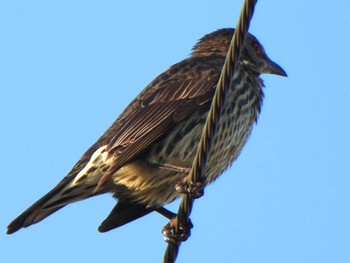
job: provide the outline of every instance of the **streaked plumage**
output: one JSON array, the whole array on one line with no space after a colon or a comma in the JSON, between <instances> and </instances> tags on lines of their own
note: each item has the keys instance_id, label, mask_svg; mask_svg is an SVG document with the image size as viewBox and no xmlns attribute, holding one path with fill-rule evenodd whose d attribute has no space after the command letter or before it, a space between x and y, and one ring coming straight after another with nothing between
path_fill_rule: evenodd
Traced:
<instances>
[{"instance_id":1,"label":"streaked plumage","mask_svg":"<svg viewBox=\"0 0 350 263\"><path fill-rule=\"evenodd\" d=\"M66 205L95 195L111 192L118 199L118 203L98 230L104 232L127 223L171 202L181 195L175 189L175 185L183 180L187 174L181 171L191 166L215 89L233 33L233 29L222 29L205 36L196 44L190 57L172 66L153 81L137 96L104 134L81 158L66 177L53 189L25 211L8 226L9 234L40 221ZM222 119L219 126L220 130L214 140L214 146L210 153L205 173L208 183L213 181L236 159L249 136L253 126L259 115L263 97L262 89L263 85L259 75L263 73L269 73L286 76L285 72L275 63L268 59L263 48L253 35L248 35L226 102Z\"/></svg>"}]
</instances>

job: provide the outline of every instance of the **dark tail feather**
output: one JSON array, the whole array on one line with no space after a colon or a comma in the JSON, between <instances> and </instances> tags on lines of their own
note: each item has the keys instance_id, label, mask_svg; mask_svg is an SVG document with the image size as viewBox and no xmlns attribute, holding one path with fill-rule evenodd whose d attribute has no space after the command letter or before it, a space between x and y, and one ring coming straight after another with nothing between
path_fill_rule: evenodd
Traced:
<instances>
[{"instance_id":1,"label":"dark tail feather","mask_svg":"<svg viewBox=\"0 0 350 263\"><path fill-rule=\"evenodd\" d=\"M91 196L92 190L95 186L90 189L69 188L66 190L64 190L66 185L73 179L65 177L60 183L49 192L37 201L20 215L9 224L7 228L7 234L11 234L17 231L22 228L25 228L31 225L39 222L58 210L62 208L67 204L87 198Z\"/></svg>"},{"instance_id":2,"label":"dark tail feather","mask_svg":"<svg viewBox=\"0 0 350 263\"><path fill-rule=\"evenodd\" d=\"M65 206L56 207L42 211L40 211L40 208L34 206L35 204L29 208L9 224L7 228L7 234L11 234L17 231L22 228L25 228L31 225L39 222L53 213L60 209L64 207Z\"/></svg>"},{"instance_id":3,"label":"dark tail feather","mask_svg":"<svg viewBox=\"0 0 350 263\"><path fill-rule=\"evenodd\" d=\"M101 224L98 228L99 232L106 232L115 228L119 227L132 221L148 214L154 211L154 209L148 208L144 205L132 203L124 203L119 201L107 217Z\"/></svg>"}]
</instances>

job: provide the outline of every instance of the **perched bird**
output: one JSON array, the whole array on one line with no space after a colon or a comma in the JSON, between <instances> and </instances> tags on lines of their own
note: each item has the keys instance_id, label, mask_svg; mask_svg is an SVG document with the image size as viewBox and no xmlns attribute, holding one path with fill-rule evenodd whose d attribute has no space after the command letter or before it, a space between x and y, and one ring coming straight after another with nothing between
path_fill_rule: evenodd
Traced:
<instances>
[{"instance_id":1,"label":"perched bird","mask_svg":"<svg viewBox=\"0 0 350 263\"><path fill-rule=\"evenodd\" d=\"M206 35L197 42L188 58L172 66L150 83L128 106L105 133L86 152L68 174L50 191L9 224L7 233L11 234L22 228L37 223L58 210L71 203L104 193L112 193L117 200L117 204L99 227L99 232L105 232L120 226L154 211L160 211L162 207L179 197L180 193L174 187L185 180L193 161L206 118L234 31L234 29L222 29ZM259 76L264 73L288 76L281 67L269 59L259 41L253 35L247 34L238 64L228 93L216 136L215 135L204 173L206 180L205 184L212 182L227 169L238 156L247 140L259 115L263 99L263 83Z\"/></svg>"}]
</instances>

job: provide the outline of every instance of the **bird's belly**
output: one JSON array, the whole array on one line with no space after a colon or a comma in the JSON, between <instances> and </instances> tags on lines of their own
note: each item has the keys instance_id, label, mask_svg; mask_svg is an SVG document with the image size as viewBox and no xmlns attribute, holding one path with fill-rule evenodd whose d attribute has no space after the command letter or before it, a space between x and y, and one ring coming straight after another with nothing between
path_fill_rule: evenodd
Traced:
<instances>
[{"instance_id":1,"label":"bird's belly","mask_svg":"<svg viewBox=\"0 0 350 263\"><path fill-rule=\"evenodd\" d=\"M229 167L239 155L250 134L255 120L251 118L251 114L247 112L240 115L223 117L219 127L218 131L214 137L211 150L208 156L207 164L204 171L207 183L211 183Z\"/></svg>"}]
</instances>

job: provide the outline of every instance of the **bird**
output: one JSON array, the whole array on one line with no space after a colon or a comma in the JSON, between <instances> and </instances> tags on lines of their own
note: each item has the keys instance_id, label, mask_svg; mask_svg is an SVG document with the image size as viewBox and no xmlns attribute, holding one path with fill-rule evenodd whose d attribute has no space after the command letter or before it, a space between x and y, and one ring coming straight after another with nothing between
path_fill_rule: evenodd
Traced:
<instances>
[{"instance_id":1,"label":"bird","mask_svg":"<svg viewBox=\"0 0 350 263\"><path fill-rule=\"evenodd\" d=\"M164 206L180 197L181 193L174 188L186 179L190 170L215 91L235 29L231 28L223 28L203 36L194 46L189 56L183 60L171 66L146 86L140 93L125 109L100 138L85 152L72 169L54 188L28 208L7 226L7 235L39 222L68 204L102 194L111 193L117 202L107 217L97 229L101 232L107 232L155 211L165 215ZM261 74L287 75L285 71L268 57L263 47L254 35L248 33L244 41L239 60L229 87L217 132L213 139L213 145L208 154L207 164L204 170L205 186L216 180L238 157L259 117L264 96Z\"/></svg>"}]
</instances>

